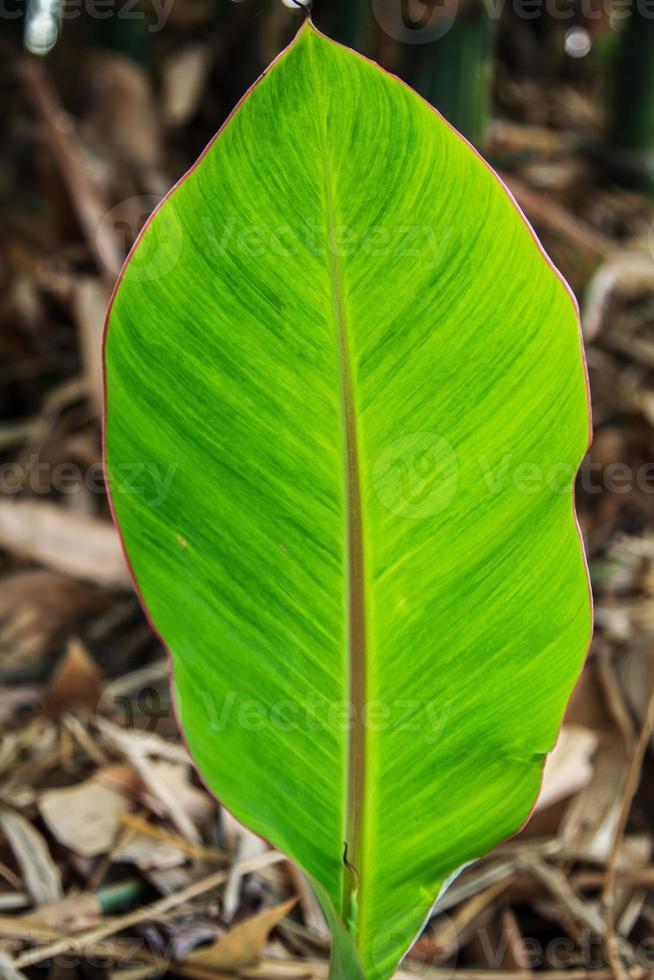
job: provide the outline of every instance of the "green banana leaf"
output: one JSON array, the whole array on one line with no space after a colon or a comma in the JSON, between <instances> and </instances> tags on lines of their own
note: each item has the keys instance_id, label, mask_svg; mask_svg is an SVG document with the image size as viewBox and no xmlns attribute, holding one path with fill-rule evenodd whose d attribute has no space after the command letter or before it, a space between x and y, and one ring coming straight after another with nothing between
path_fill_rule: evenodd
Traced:
<instances>
[{"instance_id":1,"label":"green banana leaf","mask_svg":"<svg viewBox=\"0 0 654 980\"><path fill-rule=\"evenodd\" d=\"M324 37L309 22L247 95L204 154L154 213L124 270L111 305L106 336L106 466L115 513L144 605L171 654L176 704L190 752L206 782L236 817L294 859L313 880L334 930L332 977L391 978L448 875L517 830L528 817L589 642L591 615L586 568L573 506L573 477L590 440L587 384L575 302L503 186L477 154L413 91L375 65Z\"/></svg>"}]
</instances>

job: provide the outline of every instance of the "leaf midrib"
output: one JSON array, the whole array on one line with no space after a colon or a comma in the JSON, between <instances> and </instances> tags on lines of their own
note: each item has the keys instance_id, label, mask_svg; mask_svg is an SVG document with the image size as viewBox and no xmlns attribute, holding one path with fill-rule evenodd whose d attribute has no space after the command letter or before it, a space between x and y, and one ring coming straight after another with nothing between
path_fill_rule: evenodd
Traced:
<instances>
[{"instance_id":1,"label":"leaf midrib","mask_svg":"<svg viewBox=\"0 0 654 980\"><path fill-rule=\"evenodd\" d=\"M328 149L324 104L319 97L318 133L321 142L320 153L322 164L326 228L333 310L340 371L344 449L345 514L348 660L349 669L348 686L349 719L345 794L342 914L345 923L349 924L353 911L353 894L358 888L362 875L362 829L364 818L366 751L364 713L366 694L366 629L364 595L363 529L355 399L353 388L347 321L336 235L334 192ZM320 93L320 78L316 72L316 92ZM308 24L306 30L315 30Z\"/></svg>"}]
</instances>

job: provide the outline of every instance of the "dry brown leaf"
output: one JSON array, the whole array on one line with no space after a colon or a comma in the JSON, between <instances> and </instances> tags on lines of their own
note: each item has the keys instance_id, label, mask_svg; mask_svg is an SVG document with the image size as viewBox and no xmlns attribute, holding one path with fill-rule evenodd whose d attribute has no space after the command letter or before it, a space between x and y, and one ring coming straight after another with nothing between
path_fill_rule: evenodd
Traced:
<instances>
[{"instance_id":1,"label":"dry brown leaf","mask_svg":"<svg viewBox=\"0 0 654 980\"><path fill-rule=\"evenodd\" d=\"M56 939L51 943L23 952L16 961L16 965L20 968L38 963L73 950L92 947L104 940L143 922L160 917L194 899L209 892L225 882L226 872L221 870L191 883L177 892L160 899L149 905L141 905L132 911L106 919L102 924L73 937L65 936ZM270 850L264 856L246 863L242 869L243 873L259 872L266 867L284 860L283 855Z\"/></svg>"},{"instance_id":2,"label":"dry brown leaf","mask_svg":"<svg viewBox=\"0 0 654 980\"><path fill-rule=\"evenodd\" d=\"M125 835L112 853L114 861L133 864L143 871L161 871L182 866L188 859L186 854L173 844L141 832L134 832Z\"/></svg>"},{"instance_id":3,"label":"dry brown leaf","mask_svg":"<svg viewBox=\"0 0 654 980\"><path fill-rule=\"evenodd\" d=\"M42 701L42 687L38 685L17 685L12 683L3 687L0 691L0 725L6 724L18 713L27 708L34 708Z\"/></svg>"},{"instance_id":4,"label":"dry brown leaf","mask_svg":"<svg viewBox=\"0 0 654 980\"><path fill-rule=\"evenodd\" d=\"M103 146L112 157L118 156L122 165L138 169L140 178L147 185L145 190L164 193L167 182L161 174L162 141L157 109L153 96L151 73L132 58L117 52L104 52L93 60L95 97L92 116L88 121L88 129L92 131L96 143Z\"/></svg>"},{"instance_id":5,"label":"dry brown leaf","mask_svg":"<svg viewBox=\"0 0 654 980\"><path fill-rule=\"evenodd\" d=\"M70 511L51 503L39 501L0 501L0 545L18 556L32 560L79 579L122 588L131 588L131 582L117 532L110 522Z\"/></svg>"},{"instance_id":6,"label":"dry brown leaf","mask_svg":"<svg viewBox=\"0 0 654 980\"><path fill-rule=\"evenodd\" d=\"M84 892L67 896L55 903L41 907L36 911L21 919L21 924L29 923L40 928L50 928L54 930L66 930L73 932L88 928L95 924L101 916L102 912L101 904L97 896L90 892Z\"/></svg>"},{"instance_id":7,"label":"dry brown leaf","mask_svg":"<svg viewBox=\"0 0 654 980\"><path fill-rule=\"evenodd\" d=\"M554 750L549 755L545 766L541 790L535 809L541 810L576 793L589 783L593 775L592 757L598 742L598 734L580 726L568 725L563 727Z\"/></svg>"},{"instance_id":8,"label":"dry brown leaf","mask_svg":"<svg viewBox=\"0 0 654 980\"><path fill-rule=\"evenodd\" d=\"M163 93L163 107L165 123L172 127L180 126L186 123L195 113L207 83L213 56L211 46L204 44L195 44L174 52L165 60L162 71Z\"/></svg>"},{"instance_id":9,"label":"dry brown leaf","mask_svg":"<svg viewBox=\"0 0 654 980\"><path fill-rule=\"evenodd\" d=\"M141 834L173 846L188 857L213 864L225 865L229 863L227 853L214 847L201 844L194 844L189 842L178 833L153 823L136 813L126 813L121 816L121 823L134 834Z\"/></svg>"},{"instance_id":10,"label":"dry brown leaf","mask_svg":"<svg viewBox=\"0 0 654 980\"><path fill-rule=\"evenodd\" d=\"M647 889L625 885L620 885L615 892L616 920L619 934L625 937L629 935L635 924L643 904L647 896ZM645 868L651 858L652 850L652 838L648 835L633 835L623 840L617 856L616 865L617 869L622 872L635 871Z\"/></svg>"},{"instance_id":11,"label":"dry brown leaf","mask_svg":"<svg viewBox=\"0 0 654 980\"><path fill-rule=\"evenodd\" d=\"M107 597L91 586L44 569L31 569L8 575L2 579L0 589L0 679L24 681L41 677L48 669L52 652L63 633L74 624L78 626L90 615L103 609L107 603Z\"/></svg>"},{"instance_id":12,"label":"dry brown leaf","mask_svg":"<svg viewBox=\"0 0 654 980\"><path fill-rule=\"evenodd\" d=\"M493 120L489 122L487 137L489 147L496 153L503 153L519 151L539 152L545 155L554 155L569 151L571 144L571 138L566 134L546 127L529 125L502 118Z\"/></svg>"},{"instance_id":13,"label":"dry brown leaf","mask_svg":"<svg viewBox=\"0 0 654 980\"><path fill-rule=\"evenodd\" d=\"M79 341L84 369L84 374L89 396L97 414L100 415L102 408L102 340L105 317L112 287L102 278L79 278L75 285L73 297L73 308L78 331Z\"/></svg>"},{"instance_id":14,"label":"dry brown leaf","mask_svg":"<svg viewBox=\"0 0 654 980\"><path fill-rule=\"evenodd\" d=\"M329 940L329 929L321 906L304 872L294 863L289 861L287 869L292 885L292 890L297 893L304 923L317 937Z\"/></svg>"},{"instance_id":15,"label":"dry brown leaf","mask_svg":"<svg viewBox=\"0 0 654 980\"><path fill-rule=\"evenodd\" d=\"M516 915L511 907L507 906L502 911L501 926L508 941L503 966L509 970L530 971L530 959L527 945L525 941Z\"/></svg>"},{"instance_id":16,"label":"dry brown leaf","mask_svg":"<svg viewBox=\"0 0 654 980\"><path fill-rule=\"evenodd\" d=\"M90 160L75 129L73 119L66 112L46 67L36 59L25 59L21 64L22 76L26 92L40 120L48 147L49 157L56 165L66 186L81 228L84 233L89 249L96 259L100 268L114 268L120 264L120 252L115 230L101 225L101 219L108 209L103 190L93 175Z\"/></svg>"},{"instance_id":17,"label":"dry brown leaf","mask_svg":"<svg viewBox=\"0 0 654 980\"><path fill-rule=\"evenodd\" d=\"M153 761L144 756L138 756L133 759L133 766L143 781L145 787L160 805L185 839L193 843L200 843L200 836L195 824L206 818L213 805L207 794L193 786L190 781L190 766L161 760Z\"/></svg>"},{"instance_id":18,"label":"dry brown leaf","mask_svg":"<svg viewBox=\"0 0 654 980\"><path fill-rule=\"evenodd\" d=\"M642 722L650 693L654 688L654 654L648 641L646 650L636 645L625 653L618 661L617 670L620 682L630 706L638 719ZM652 744L654 748L654 738Z\"/></svg>"},{"instance_id":19,"label":"dry brown leaf","mask_svg":"<svg viewBox=\"0 0 654 980\"><path fill-rule=\"evenodd\" d=\"M271 932L282 920L298 901L296 897L279 904L241 922L232 928L211 946L193 952L186 958L186 962L213 969L235 972L243 968L254 966L260 961L266 943Z\"/></svg>"},{"instance_id":20,"label":"dry brown leaf","mask_svg":"<svg viewBox=\"0 0 654 980\"><path fill-rule=\"evenodd\" d=\"M620 813L622 788L628 763L628 755L621 741L614 737L609 744L599 746L595 756L595 779L582 789L570 805L565 815L561 829L562 836L569 846L579 857L589 861L606 861Z\"/></svg>"},{"instance_id":21,"label":"dry brown leaf","mask_svg":"<svg viewBox=\"0 0 654 980\"><path fill-rule=\"evenodd\" d=\"M153 756L167 759L171 761L190 765L190 758L184 745L164 739L155 732L125 729L106 718L98 717L98 726L105 742L131 762L137 756Z\"/></svg>"},{"instance_id":22,"label":"dry brown leaf","mask_svg":"<svg viewBox=\"0 0 654 980\"><path fill-rule=\"evenodd\" d=\"M60 899L63 893L60 871L51 856L44 838L28 820L20 814L9 810L0 810L0 826L19 864L24 884L34 903L38 906L55 902Z\"/></svg>"},{"instance_id":23,"label":"dry brown leaf","mask_svg":"<svg viewBox=\"0 0 654 980\"><path fill-rule=\"evenodd\" d=\"M103 688L103 678L102 673L89 654L82 642L78 639L71 639L68 644L66 651L52 679L45 697L44 710L53 716L74 707L82 707L91 712L96 710Z\"/></svg>"},{"instance_id":24,"label":"dry brown leaf","mask_svg":"<svg viewBox=\"0 0 654 980\"><path fill-rule=\"evenodd\" d=\"M0 949L0 976L5 980L27 980L26 975L20 971L14 966L10 956Z\"/></svg>"},{"instance_id":25,"label":"dry brown leaf","mask_svg":"<svg viewBox=\"0 0 654 980\"><path fill-rule=\"evenodd\" d=\"M553 200L551 195L534 189L529 183L511 174L503 173L502 177L520 206L532 220L557 233L564 239L574 243L580 253L590 260L594 260L605 255L612 250L612 242L576 215Z\"/></svg>"},{"instance_id":26,"label":"dry brown leaf","mask_svg":"<svg viewBox=\"0 0 654 980\"><path fill-rule=\"evenodd\" d=\"M109 980L147 980L151 977L160 977L162 970L161 965L155 963L150 965L146 964L145 965L114 969L110 969L106 974Z\"/></svg>"},{"instance_id":27,"label":"dry brown leaf","mask_svg":"<svg viewBox=\"0 0 654 980\"><path fill-rule=\"evenodd\" d=\"M586 289L582 321L586 342L594 340L599 333L606 319L613 295L619 293L623 299L644 293L651 295L654 291L654 262L650 251L622 250L618 253L611 255L595 272Z\"/></svg>"},{"instance_id":28,"label":"dry brown leaf","mask_svg":"<svg viewBox=\"0 0 654 980\"><path fill-rule=\"evenodd\" d=\"M129 797L97 774L90 779L76 786L47 790L40 795L38 802L39 810L49 830L59 842L81 856L92 857L109 852L121 828L120 816L129 806Z\"/></svg>"},{"instance_id":29,"label":"dry brown leaf","mask_svg":"<svg viewBox=\"0 0 654 980\"><path fill-rule=\"evenodd\" d=\"M168 815L182 836L192 843L200 843L200 837L196 825L206 819L214 805L207 794L191 783L191 761L184 747L164 740L154 733L123 729L104 718L98 718L98 724L106 740L126 758L139 776L150 798L147 802L157 811Z\"/></svg>"},{"instance_id":30,"label":"dry brown leaf","mask_svg":"<svg viewBox=\"0 0 654 980\"><path fill-rule=\"evenodd\" d=\"M597 908L583 897L578 894L560 869L554 867L534 853L525 852L520 858L520 862L551 894L573 921L583 924L595 935L604 936L606 929L601 914Z\"/></svg>"},{"instance_id":31,"label":"dry brown leaf","mask_svg":"<svg viewBox=\"0 0 654 980\"><path fill-rule=\"evenodd\" d=\"M3 891L0 894L0 913L21 911L30 905L30 900L27 893L19 891Z\"/></svg>"},{"instance_id":32,"label":"dry brown leaf","mask_svg":"<svg viewBox=\"0 0 654 980\"><path fill-rule=\"evenodd\" d=\"M267 850L268 846L263 840L237 821L228 810L222 809L221 814L221 821L226 838L235 863L230 872L223 898L223 918L225 922L229 923L235 915L239 905L242 876L238 869L238 864L244 860L257 857Z\"/></svg>"},{"instance_id":33,"label":"dry brown leaf","mask_svg":"<svg viewBox=\"0 0 654 980\"><path fill-rule=\"evenodd\" d=\"M209 0L178 0L169 7L169 24L176 29L187 30L194 28L212 21L215 16L214 8Z\"/></svg>"},{"instance_id":34,"label":"dry brown leaf","mask_svg":"<svg viewBox=\"0 0 654 980\"><path fill-rule=\"evenodd\" d=\"M120 792L125 796L129 798L135 798L142 790L142 782L130 764L122 762L116 762L99 768L94 777L101 783Z\"/></svg>"}]
</instances>

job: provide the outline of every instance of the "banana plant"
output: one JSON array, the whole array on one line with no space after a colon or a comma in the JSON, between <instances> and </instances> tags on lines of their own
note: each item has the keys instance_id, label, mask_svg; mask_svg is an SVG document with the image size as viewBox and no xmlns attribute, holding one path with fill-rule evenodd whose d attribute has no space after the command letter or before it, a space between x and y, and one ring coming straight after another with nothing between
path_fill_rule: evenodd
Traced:
<instances>
[{"instance_id":1,"label":"banana plant","mask_svg":"<svg viewBox=\"0 0 654 980\"><path fill-rule=\"evenodd\" d=\"M105 334L105 459L113 509L143 605L171 655L174 700L190 754L207 785L236 817L300 865L314 884L333 931L332 980L388 980L423 925L438 894L455 871L515 832L527 819L590 640L591 612L586 566L573 504L573 479L589 440L588 388L575 301L504 186L474 150L422 98L378 66L320 34L307 18L296 38L250 90L191 170L161 203L140 236L114 291Z\"/></svg>"}]
</instances>

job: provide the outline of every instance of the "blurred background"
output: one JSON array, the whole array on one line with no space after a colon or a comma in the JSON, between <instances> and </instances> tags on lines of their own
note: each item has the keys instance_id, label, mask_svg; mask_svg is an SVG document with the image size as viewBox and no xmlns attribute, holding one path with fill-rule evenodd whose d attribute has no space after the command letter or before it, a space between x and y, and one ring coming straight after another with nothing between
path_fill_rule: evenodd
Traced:
<instances>
[{"instance_id":1,"label":"blurred background","mask_svg":"<svg viewBox=\"0 0 654 980\"><path fill-rule=\"evenodd\" d=\"M0 977L73 977L326 978L328 935L320 910L299 872L232 821L203 790L179 741L167 691L165 657L133 594L105 499L100 446L100 341L108 297L127 250L158 199L192 163L248 86L298 29L303 14L288 0L0 0L0 222ZM596 599L596 639L547 772L536 814L524 832L463 873L447 894L398 977L634 980L654 974L654 742L654 1L636 0L315 0L313 16L322 30L372 57L413 85L485 153L506 181L580 300L594 404L595 443L579 475L578 504Z\"/></svg>"}]
</instances>

